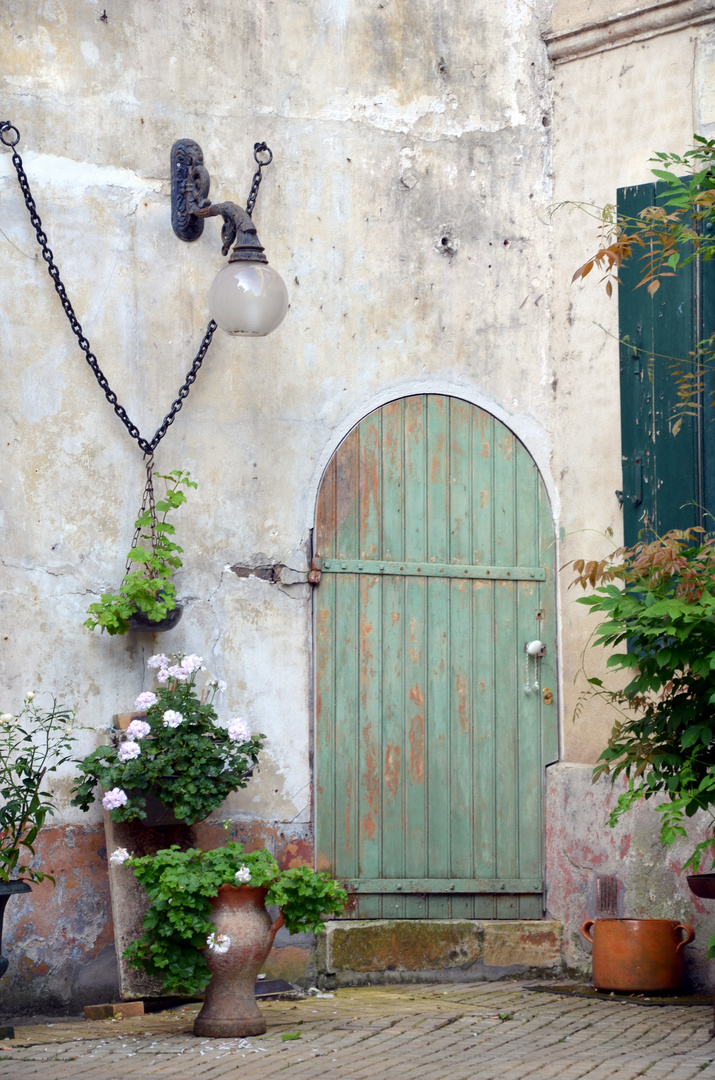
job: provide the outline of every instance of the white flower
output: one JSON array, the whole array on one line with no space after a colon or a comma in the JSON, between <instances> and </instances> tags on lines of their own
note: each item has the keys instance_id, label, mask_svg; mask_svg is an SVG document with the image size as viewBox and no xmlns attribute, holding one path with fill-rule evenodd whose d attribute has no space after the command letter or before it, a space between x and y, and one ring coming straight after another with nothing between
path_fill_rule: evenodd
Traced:
<instances>
[{"instance_id":1,"label":"white flower","mask_svg":"<svg viewBox=\"0 0 715 1080\"><path fill-rule=\"evenodd\" d=\"M246 883L250 882L251 876L250 871L247 866L241 864L241 866L235 875L235 879L237 883Z\"/></svg>"},{"instance_id":2,"label":"white flower","mask_svg":"<svg viewBox=\"0 0 715 1080\"><path fill-rule=\"evenodd\" d=\"M173 710L167 710L162 717L162 722L165 727L170 728L176 728L184 721L184 717L180 712Z\"/></svg>"},{"instance_id":3,"label":"white flower","mask_svg":"<svg viewBox=\"0 0 715 1080\"><path fill-rule=\"evenodd\" d=\"M138 711L146 710L154 705L158 700L156 695L150 691L140 693L135 702L135 709Z\"/></svg>"},{"instance_id":4,"label":"white flower","mask_svg":"<svg viewBox=\"0 0 715 1080\"><path fill-rule=\"evenodd\" d=\"M169 672L167 668L163 668L158 671L156 678L159 683L166 683L169 679Z\"/></svg>"},{"instance_id":5,"label":"white flower","mask_svg":"<svg viewBox=\"0 0 715 1080\"><path fill-rule=\"evenodd\" d=\"M102 800L102 804L105 809L110 810L124 806L128 800L127 794L121 789L115 787L106 793Z\"/></svg>"},{"instance_id":6,"label":"white flower","mask_svg":"<svg viewBox=\"0 0 715 1080\"><path fill-rule=\"evenodd\" d=\"M0 717L0 721L3 725L12 726L14 723L14 715L10 713L3 713Z\"/></svg>"},{"instance_id":7,"label":"white flower","mask_svg":"<svg viewBox=\"0 0 715 1080\"><path fill-rule=\"evenodd\" d=\"M243 743L247 742L251 736L250 728L245 721L239 718L235 718L229 721L227 729L227 734L232 741Z\"/></svg>"},{"instance_id":8,"label":"white flower","mask_svg":"<svg viewBox=\"0 0 715 1080\"><path fill-rule=\"evenodd\" d=\"M120 743L118 751L119 762L124 763L140 756L141 750L139 743L131 740Z\"/></svg>"},{"instance_id":9,"label":"white flower","mask_svg":"<svg viewBox=\"0 0 715 1080\"><path fill-rule=\"evenodd\" d=\"M151 733L151 726L145 721L136 719L131 721L126 730L126 732L130 739L139 741Z\"/></svg>"},{"instance_id":10,"label":"white flower","mask_svg":"<svg viewBox=\"0 0 715 1080\"><path fill-rule=\"evenodd\" d=\"M169 664L169 658L163 654L156 654L147 660L147 666L150 668L158 668L167 667Z\"/></svg>"},{"instance_id":11,"label":"white flower","mask_svg":"<svg viewBox=\"0 0 715 1080\"><path fill-rule=\"evenodd\" d=\"M228 952L231 942L230 937L224 934L210 933L206 939L206 943L209 949L218 953L224 953Z\"/></svg>"},{"instance_id":12,"label":"white flower","mask_svg":"<svg viewBox=\"0 0 715 1080\"><path fill-rule=\"evenodd\" d=\"M186 656L181 660L180 667L185 673L190 674L200 669L203 662L203 658L193 654Z\"/></svg>"},{"instance_id":13,"label":"white flower","mask_svg":"<svg viewBox=\"0 0 715 1080\"><path fill-rule=\"evenodd\" d=\"M166 669L169 677L181 682L187 681L189 677L189 673L185 671L180 665L175 665Z\"/></svg>"},{"instance_id":14,"label":"white flower","mask_svg":"<svg viewBox=\"0 0 715 1080\"><path fill-rule=\"evenodd\" d=\"M28 691L25 695L25 700L29 702L33 700L36 695L36 691Z\"/></svg>"},{"instance_id":15,"label":"white flower","mask_svg":"<svg viewBox=\"0 0 715 1080\"><path fill-rule=\"evenodd\" d=\"M226 691L227 687L226 682L222 680L218 680L216 684L217 689L220 694L222 694Z\"/></svg>"},{"instance_id":16,"label":"white flower","mask_svg":"<svg viewBox=\"0 0 715 1080\"><path fill-rule=\"evenodd\" d=\"M130 853L124 848L118 848L110 855L109 861L111 865L122 865L125 861L131 857Z\"/></svg>"}]
</instances>

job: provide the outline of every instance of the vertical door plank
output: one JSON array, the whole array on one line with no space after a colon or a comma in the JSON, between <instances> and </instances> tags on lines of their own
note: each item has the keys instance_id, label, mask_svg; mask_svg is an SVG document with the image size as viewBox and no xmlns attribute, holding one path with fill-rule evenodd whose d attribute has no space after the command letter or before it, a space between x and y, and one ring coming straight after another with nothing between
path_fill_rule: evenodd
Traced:
<instances>
[{"instance_id":1,"label":"vertical door plank","mask_svg":"<svg viewBox=\"0 0 715 1080\"><path fill-rule=\"evenodd\" d=\"M498 675L495 698L497 861L497 877L509 877L518 875L518 792L517 702L520 654L517 632L516 586L513 582L502 581L495 584L494 641ZM497 565L513 565L516 557L516 501L515 462L516 440L504 427L495 432L493 496L495 510L494 533L494 560ZM497 902L497 918L515 918L518 912L518 901L512 897L500 897Z\"/></svg>"},{"instance_id":2,"label":"vertical door plank","mask_svg":"<svg viewBox=\"0 0 715 1080\"><path fill-rule=\"evenodd\" d=\"M516 686L518 763L515 786L518 796L519 876L539 876L542 865L542 828L543 771L541 765L541 699L542 663L540 659L529 663L530 693L523 679L517 678ZM519 443L515 453L517 560L522 565L536 565L539 558L539 478L534 462ZM517 589L518 613L517 649L524 660L523 643L543 636L543 621L538 619L538 587L536 583L519 582ZM533 897L519 897L519 917L532 917L535 910L542 916L541 900L535 905ZM535 679L539 684L538 688L531 685Z\"/></svg>"},{"instance_id":3,"label":"vertical door plank","mask_svg":"<svg viewBox=\"0 0 715 1080\"><path fill-rule=\"evenodd\" d=\"M336 578L326 579L320 590L315 616L316 698L315 816L316 828L316 865L319 870L332 870L336 865L335 752L335 657L334 638L335 632L334 617Z\"/></svg>"},{"instance_id":4,"label":"vertical door plank","mask_svg":"<svg viewBox=\"0 0 715 1080\"><path fill-rule=\"evenodd\" d=\"M449 878L451 871L451 788L449 771L450 759L450 639L449 582L430 577L427 581L428 681L426 727L428 831L428 877ZM449 562L449 468L449 399L432 395L427 402L427 529L428 557L430 562L445 563ZM430 918L447 918L451 916L449 896L431 895L428 903Z\"/></svg>"},{"instance_id":5,"label":"vertical door plank","mask_svg":"<svg viewBox=\"0 0 715 1080\"><path fill-rule=\"evenodd\" d=\"M382 680L382 579L360 574L358 581L360 604L359 622L360 690L359 708L360 828L359 873L362 878L378 878L381 870L381 843L384 824L382 820L382 726L381 720ZM381 409L361 423L359 429L360 473L359 493L360 519L360 558L379 558L381 554L382 526L381 481L382 464L381 443ZM380 896L360 897L359 912L361 918L380 918L382 913Z\"/></svg>"},{"instance_id":6,"label":"vertical door plank","mask_svg":"<svg viewBox=\"0 0 715 1080\"><path fill-rule=\"evenodd\" d=\"M380 877L400 879L405 877L406 798L405 783L407 732L405 727L406 705L403 655L404 639L404 578L395 576L383 578L383 651L382 720L383 738L382 865ZM400 400L384 407L382 411L382 557L388 560L401 560L404 556L403 460L404 456L404 402ZM405 897L397 894L383 900L383 917L403 918L405 914Z\"/></svg>"},{"instance_id":7,"label":"vertical door plank","mask_svg":"<svg viewBox=\"0 0 715 1080\"><path fill-rule=\"evenodd\" d=\"M346 576L336 576L334 624L335 630L335 794L336 866L341 877L357 876L359 869L359 747L358 724L359 682L359 619L357 582ZM335 554L348 558L357 557L359 538L359 443L357 432L351 432L338 449L336 457L335 520Z\"/></svg>"},{"instance_id":8,"label":"vertical door plank","mask_svg":"<svg viewBox=\"0 0 715 1080\"><path fill-rule=\"evenodd\" d=\"M449 783L451 795L451 876L463 878L474 878L473 842L475 823L474 807L475 787L473 770L474 698L474 672L472 660L472 599L474 582L454 580L449 585L451 662L448 675L450 682L450 746ZM450 399L448 495L449 501L449 563L466 564L471 560L472 544L472 465L473 407L462 401ZM451 917L456 918L473 918L474 902L473 896L455 896L451 903Z\"/></svg>"},{"instance_id":9,"label":"vertical door plank","mask_svg":"<svg viewBox=\"0 0 715 1080\"><path fill-rule=\"evenodd\" d=\"M356 878L359 871L358 847L359 829L360 761L358 723L359 682L358 669L359 643L358 592L356 580L346 575L338 575L335 586L335 730L333 767L335 772L335 829L336 833L335 862L337 877Z\"/></svg>"},{"instance_id":10,"label":"vertical door plank","mask_svg":"<svg viewBox=\"0 0 715 1080\"><path fill-rule=\"evenodd\" d=\"M406 725L405 768L406 792L405 807L407 824L405 862L407 876L421 876L428 864L427 856L426 733L427 663L426 620L426 581L407 577L405 583L404 645ZM404 441L404 557L412 561L424 560L427 554L427 512L426 489L427 460L425 398L420 395L405 400ZM411 918L425 917L429 911L425 897L411 896L405 898L405 916Z\"/></svg>"},{"instance_id":11,"label":"vertical door plank","mask_svg":"<svg viewBox=\"0 0 715 1080\"><path fill-rule=\"evenodd\" d=\"M475 719L473 768L474 776L475 822L473 845L476 877L496 878L496 791L495 694L494 584L484 581L474 581L472 595L473 687L473 710ZM495 421L489 413L474 409L471 466L472 468L472 562L489 565L494 563L494 505ZM494 918L496 914L495 899L487 894L474 897L474 918Z\"/></svg>"}]
</instances>

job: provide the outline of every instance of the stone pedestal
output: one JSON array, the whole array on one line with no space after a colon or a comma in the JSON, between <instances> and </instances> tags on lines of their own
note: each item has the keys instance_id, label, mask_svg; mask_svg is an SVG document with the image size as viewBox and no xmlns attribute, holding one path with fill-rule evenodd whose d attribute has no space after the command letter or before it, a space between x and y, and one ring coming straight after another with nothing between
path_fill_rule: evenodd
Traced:
<instances>
[{"instance_id":1,"label":"stone pedestal","mask_svg":"<svg viewBox=\"0 0 715 1080\"><path fill-rule=\"evenodd\" d=\"M149 905L146 892L129 867L122 865L116 866L109 864L109 880L119 981L119 994L122 1001L164 996L161 980L130 966L123 956L124 950L141 935L143 919ZM104 819L108 859L116 848L125 848L131 855L147 855L175 844L185 849L197 845L193 827L182 825L158 827L150 827L137 823L115 823L105 810Z\"/></svg>"}]
</instances>

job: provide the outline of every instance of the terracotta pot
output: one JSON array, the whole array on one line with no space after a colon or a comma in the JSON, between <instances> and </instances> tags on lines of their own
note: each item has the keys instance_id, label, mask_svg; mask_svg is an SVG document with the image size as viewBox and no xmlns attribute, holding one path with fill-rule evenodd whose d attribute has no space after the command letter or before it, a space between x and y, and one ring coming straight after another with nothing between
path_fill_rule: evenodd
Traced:
<instances>
[{"instance_id":1,"label":"terracotta pot","mask_svg":"<svg viewBox=\"0 0 715 1080\"><path fill-rule=\"evenodd\" d=\"M684 975L682 948L694 939L695 933L692 927L674 920L598 918L584 922L581 932L586 939L593 944L593 982L597 989L627 992L645 992L674 991L681 986Z\"/></svg>"},{"instance_id":2,"label":"terracotta pot","mask_svg":"<svg viewBox=\"0 0 715 1080\"><path fill-rule=\"evenodd\" d=\"M226 953L207 948L204 954L212 975L202 1008L194 1024L194 1035L221 1038L261 1035L266 1031L266 1021L257 1006L254 991L255 980L271 950L276 933L283 924L282 916L272 923L264 901L269 889L262 887L222 885L212 903L212 920L216 927L216 935L225 935L231 941Z\"/></svg>"}]
</instances>

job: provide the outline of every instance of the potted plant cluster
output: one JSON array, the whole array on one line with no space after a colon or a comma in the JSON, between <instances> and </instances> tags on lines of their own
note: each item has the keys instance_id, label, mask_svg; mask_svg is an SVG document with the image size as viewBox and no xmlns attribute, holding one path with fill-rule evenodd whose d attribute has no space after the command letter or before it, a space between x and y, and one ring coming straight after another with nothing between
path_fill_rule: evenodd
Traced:
<instances>
[{"instance_id":1,"label":"potted plant cluster","mask_svg":"<svg viewBox=\"0 0 715 1080\"><path fill-rule=\"evenodd\" d=\"M228 842L224 847L205 852L195 849L183 851L175 845L148 856L134 857L120 848L109 857L112 862L129 866L146 890L152 904L144 919L144 932L124 953L132 965L162 978L166 994L199 994L207 987L204 1004L194 1026L195 1035L221 1037L256 1035L266 1031L266 1023L255 1002L254 982L271 948L278 929L284 924L290 933L323 930L323 916L339 913L347 902L347 894L333 879L306 866L280 871L275 858L265 849L247 853L239 842ZM266 907L278 906L280 916L273 922Z\"/></svg>"},{"instance_id":2,"label":"potted plant cluster","mask_svg":"<svg viewBox=\"0 0 715 1080\"><path fill-rule=\"evenodd\" d=\"M73 740L72 726L74 714L58 706L54 699L50 708L42 709L36 704L34 691L25 695L23 708L19 714L3 713L0 717L0 866L0 977L7 971L8 961L1 955L3 916L10 895L31 891L30 883L41 882L46 878L54 883L54 878L37 868L30 860L35 854L36 839L47 818L55 813L54 797L44 786L46 776L68 761Z\"/></svg>"},{"instance_id":3,"label":"potted plant cluster","mask_svg":"<svg viewBox=\"0 0 715 1080\"><path fill-rule=\"evenodd\" d=\"M222 681L208 675L200 691L196 680L205 670L201 656L177 654L158 654L149 658L148 667L156 672L157 689L140 693L134 705L139 712L125 731L113 731L111 745L103 745L78 763L80 776L74 781L72 803L86 811L94 801L97 784L105 791L101 802L115 822L142 821L148 823L147 814L158 802L160 811L170 810L174 820L189 825L204 819L231 793L247 785L265 737L251 734L248 725L239 718L231 719L225 727L220 724L214 704L216 697L227 689ZM172 822L154 820L155 824Z\"/></svg>"},{"instance_id":4,"label":"potted plant cluster","mask_svg":"<svg viewBox=\"0 0 715 1080\"><path fill-rule=\"evenodd\" d=\"M619 797L609 819L612 826L640 800L658 797L662 800L656 808L662 816L661 840L666 845L687 834L686 821L702 810L715 820L715 538L699 527L667 533L663 538L616 550L609 559L574 562L575 582L593 591L578 600L601 620L594 632L595 643L607 648L621 647L608 658L607 667L622 677L614 689L595 676L588 678L589 692L614 707L617 713L609 740L594 771L594 779L607 774L613 783L621 774L627 778L627 788ZM712 834L696 846L685 866L697 871L703 854L712 855ZM715 938L710 940L708 956L715 956ZM671 928L669 935L677 945L680 936Z\"/></svg>"},{"instance_id":5,"label":"potted plant cluster","mask_svg":"<svg viewBox=\"0 0 715 1080\"><path fill-rule=\"evenodd\" d=\"M149 469L147 487L141 513L135 524L136 530L133 543L128 553L126 574L117 594L103 593L100 601L90 605L85 626L92 630L98 627L112 635L122 635L131 630L157 632L171 629L178 623L182 610L176 601L176 586L171 580L173 573L183 565L179 556L183 550L173 539L175 527L166 517L186 501L185 489L196 488L198 483L190 480L190 473L180 470L155 475L166 482L166 491L163 498L154 504L151 474Z\"/></svg>"}]
</instances>

